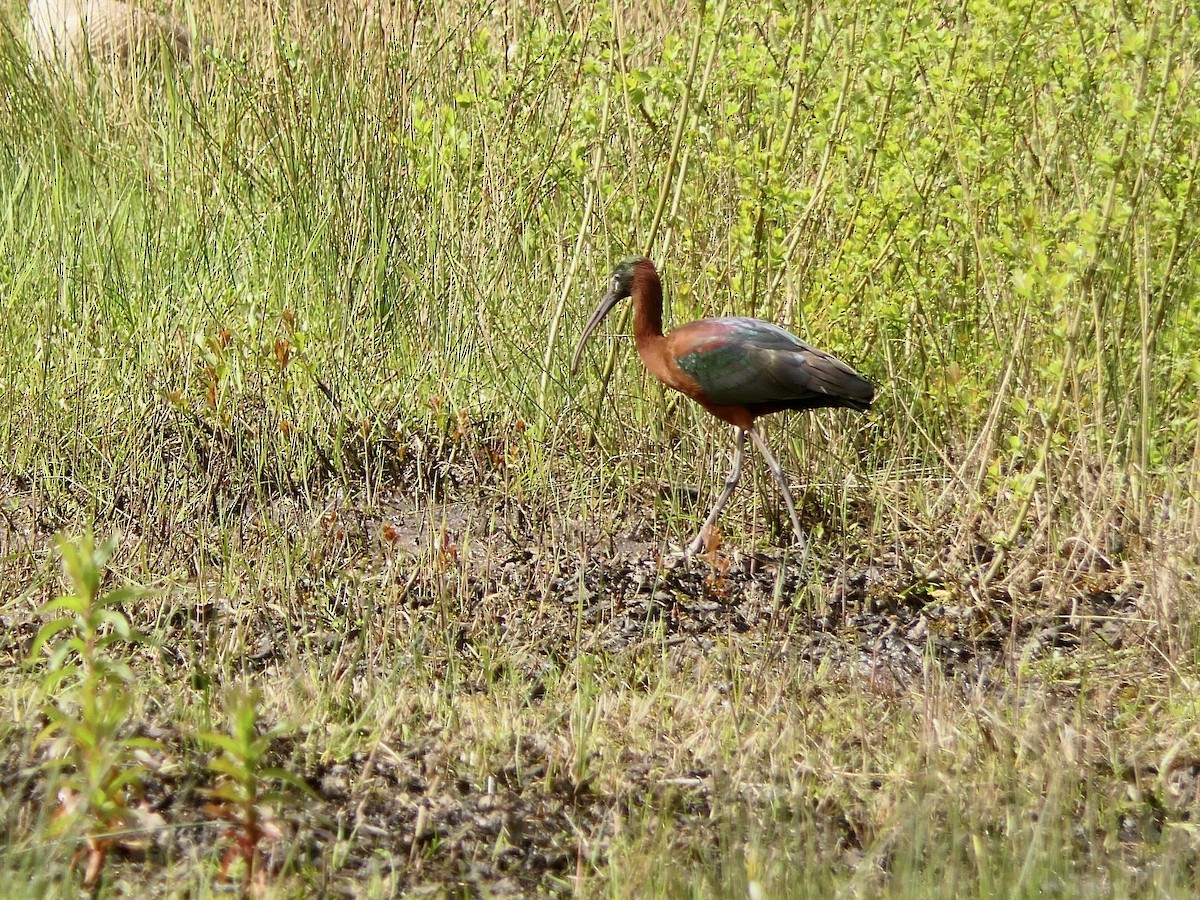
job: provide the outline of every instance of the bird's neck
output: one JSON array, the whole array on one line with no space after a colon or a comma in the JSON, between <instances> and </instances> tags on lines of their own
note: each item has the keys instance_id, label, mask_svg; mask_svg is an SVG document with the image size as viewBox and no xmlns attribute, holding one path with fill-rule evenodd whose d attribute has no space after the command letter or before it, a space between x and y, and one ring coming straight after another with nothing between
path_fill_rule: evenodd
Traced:
<instances>
[{"instance_id":1,"label":"bird's neck","mask_svg":"<svg viewBox=\"0 0 1200 900\"><path fill-rule=\"evenodd\" d=\"M646 265L635 270L631 291L634 308L634 326L635 340L639 351L643 354L663 338L662 312L663 306L663 298L661 280L652 266Z\"/></svg>"}]
</instances>

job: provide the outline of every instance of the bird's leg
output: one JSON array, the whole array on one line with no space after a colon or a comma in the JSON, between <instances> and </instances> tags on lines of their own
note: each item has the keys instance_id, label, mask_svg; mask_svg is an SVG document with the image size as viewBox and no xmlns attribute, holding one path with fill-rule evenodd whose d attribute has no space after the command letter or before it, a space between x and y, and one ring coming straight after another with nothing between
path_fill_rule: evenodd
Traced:
<instances>
[{"instance_id":1,"label":"bird's leg","mask_svg":"<svg viewBox=\"0 0 1200 900\"><path fill-rule=\"evenodd\" d=\"M740 479L742 466L746 431L739 427L735 427L735 445L731 470L725 483L725 487L696 536L688 546L685 555L689 558L703 549L705 531L714 525L733 493Z\"/></svg>"},{"instance_id":2,"label":"bird's leg","mask_svg":"<svg viewBox=\"0 0 1200 900\"><path fill-rule=\"evenodd\" d=\"M802 558L807 555L807 542L800 524L796 508L782 468L764 440L752 427L749 432L752 439L764 457L771 471L780 487L790 515L792 524L800 543Z\"/></svg>"}]
</instances>

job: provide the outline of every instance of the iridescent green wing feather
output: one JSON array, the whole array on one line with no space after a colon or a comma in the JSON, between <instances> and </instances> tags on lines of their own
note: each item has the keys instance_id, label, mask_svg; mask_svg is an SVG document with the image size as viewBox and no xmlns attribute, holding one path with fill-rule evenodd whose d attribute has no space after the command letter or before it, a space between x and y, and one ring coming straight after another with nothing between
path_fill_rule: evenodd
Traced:
<instances>
[{"instance_id":1,"label":"iridescent green wing feather","mask_svg":"<svg viewBox=\"0 0 1200 900\"><path fill-rule=\"evenodd\" d=\"M769 322L745 318L713 318L692 323L672 335L680 368L696 380L712 403L733 406L828 400L832 406L847 402L855 405L870 403L872 387L848 366Z\"/></svg>"}]
</instances>

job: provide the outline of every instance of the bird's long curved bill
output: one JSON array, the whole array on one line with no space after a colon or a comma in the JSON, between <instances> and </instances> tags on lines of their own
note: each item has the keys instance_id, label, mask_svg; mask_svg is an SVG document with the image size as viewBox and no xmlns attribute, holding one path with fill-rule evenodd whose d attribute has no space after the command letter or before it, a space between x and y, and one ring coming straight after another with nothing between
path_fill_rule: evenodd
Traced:
<instances>
[{"instance_id":1,"label":"bird's long curved bill","mask_svg":"<svg viewBox=\"0 0 1200 900\"><path fill-rule=\"evenodd\" d=\"M585 327L571 365L572 375L577 370L585 344L595 329L616 304L619 299L615 291L609 290L603 298Z\"/></svg>"}]
</instances>

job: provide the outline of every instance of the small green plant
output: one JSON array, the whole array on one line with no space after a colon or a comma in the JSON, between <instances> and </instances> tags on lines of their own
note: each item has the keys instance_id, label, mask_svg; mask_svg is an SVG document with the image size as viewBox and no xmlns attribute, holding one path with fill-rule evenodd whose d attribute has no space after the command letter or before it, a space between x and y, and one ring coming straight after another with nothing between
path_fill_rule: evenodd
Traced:
<instances>
[{"instance_id":1,"label":"small green plant","mask_svg":"<svg viewBox=\"0 0 1200 900\"><path fill-rule=\"evenodd\" d=\"M145 767L135 752L157 748L156 741L128 735L127 723L134 677L122 649L141 641L122 608L143 591L130 585L101 594L102 575L117 543L113 537L97 548L90 532L76 543L60 537L59 545L63 568L70 591L43 606L42 614L53 617L42 626L31 649L31 662L46 656L41 687L48 699L41 710L48 721L34 743L48 747L46 767L53 774L48 783L55 796L54 829L61 834L81 833L84 842L74 856L75 865L85 861L83 883L90 891L98 889L107 855L136 821L129 802L138 796Z\"/></svg>"},{"instance_id":2,"label":"small green plant","mask_svg":"<svg viewBox=\"0 0 1200 900\"><path fill-rule=\"evenodd\" d=\"M234 865L240 860L242 864L241 881L243 896L258 896L266 888L265 873L259 863L259 848L262 841L277 841L283 836L275 822L273 807L284 797L282 791L268 787L268 782L275 781L306 791L308 786L297 777L281 769L266 766L265 761L274 741L289 730L286 725L278 725L260 734L258 721L260 696L256 690L238 686L230 691L226 703L231 733L207 732L200 735L200 740L221 752L208 763L208 769L218 777L216 786L205 791L210 800L205 810L210 816L230 823L222 836L231 842L222 859L220 873L222 880L227 880Z\"/></svg>"}]
</instances>

